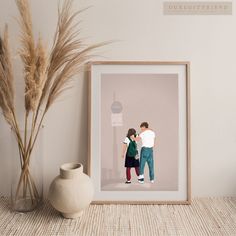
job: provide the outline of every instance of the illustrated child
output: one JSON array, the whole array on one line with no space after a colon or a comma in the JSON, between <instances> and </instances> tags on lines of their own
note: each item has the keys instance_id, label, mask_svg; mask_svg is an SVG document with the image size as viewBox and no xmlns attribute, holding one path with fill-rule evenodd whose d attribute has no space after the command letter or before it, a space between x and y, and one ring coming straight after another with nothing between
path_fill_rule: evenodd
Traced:
<instances>
[{"instance_id":1,"label":"illustrated child","mask_svg":"<svg viewBox=\"0 0 236 236\"><path fill-rule=\"evenodd\" d=\"M137 157L138 152L137 148L137 144L135 140L136 134L136 130L132 128L130 129L129 129L126 137L123 143L122 154L122 158L126 157L125 158L126 176L126 184L130 184L131 182L131 168L135 168L136 175L139 176L139 160Z\"/></svg>"}]
</instances>

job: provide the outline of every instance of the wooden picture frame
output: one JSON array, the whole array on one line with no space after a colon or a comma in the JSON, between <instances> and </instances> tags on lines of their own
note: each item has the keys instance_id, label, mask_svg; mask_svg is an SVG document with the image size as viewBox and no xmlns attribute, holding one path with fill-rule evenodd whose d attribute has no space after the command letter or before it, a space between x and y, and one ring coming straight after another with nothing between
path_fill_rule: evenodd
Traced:
<instances>
[{"instance_id":1,"label":"wooden picture frame","mask_svg":"<svg viewBox=\"0 0 236 236\"><path fill-rule=\"evenodd\" d=\"M190 63L185 61L173 62L131 61L94 61L89 63L89 85L88 98L89 102L88 117L89 143L88 148L89 152L88 157L88 173L94 184L95 189L94 204L191 204L191 159L190 104ZM144 184L138 183L133 170L131 184L125 184L125 167L122 174L122 168L124 160L120 159L119 153L126 134L126 130L134 126L138 130L138 124L144 121L149 121L156 134L157 148L153 147L154 157L154 164L152 168L156 176L154 184L150 183L148 179L148 166L145 167L144 179ZM142 155L139 160L139 164L143 163L144 158Z\"/></svg>"}]
</instances>

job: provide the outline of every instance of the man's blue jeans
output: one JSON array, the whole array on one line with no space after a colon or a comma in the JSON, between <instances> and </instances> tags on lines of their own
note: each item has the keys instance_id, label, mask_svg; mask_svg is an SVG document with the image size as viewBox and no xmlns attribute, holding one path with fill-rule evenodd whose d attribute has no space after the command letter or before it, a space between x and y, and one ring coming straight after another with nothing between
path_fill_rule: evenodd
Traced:
<instances>
[{"instance_id":1,"label":"man's blue jeans","mask_svg":"<svg viewBox=\"0 0 236 236\"><path fill-rule=\"evenodd\" d=\"M146 162L147 162L149 169L149 174L150 180L154 180L154 167L153 152L153 148L142 147L141 151L140 160L140 175L143 175L144 174L144 170Z\"/></svg>"}]
</instances>

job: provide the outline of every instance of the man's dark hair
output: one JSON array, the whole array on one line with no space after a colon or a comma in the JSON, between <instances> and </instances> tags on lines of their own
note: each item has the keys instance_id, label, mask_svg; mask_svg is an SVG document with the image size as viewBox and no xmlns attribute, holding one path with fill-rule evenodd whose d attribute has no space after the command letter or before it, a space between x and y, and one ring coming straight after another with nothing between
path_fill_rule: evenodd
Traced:
<instances>
[{"instance_id":1,"label":"man's dark hair","mask_svg":"<svg viewBox=\"0 0 236 236\"><path fill-rule=\"evenodd\" d=\"M128 130L127 136L129 139L132 135L136 135L136 130L133 128L132 128Z\"/></svg>"},{"instance_id":2,"label":"man's dark hair","mask_svg":"<svg viewBox=\"0 0 236 236\"><path fill-rule=\"evenodd\" d=\"M141 129L143 127L148 128L149 126L150 125L146 122L142 122L140 126Z\"/></svg>"}]
</instances>

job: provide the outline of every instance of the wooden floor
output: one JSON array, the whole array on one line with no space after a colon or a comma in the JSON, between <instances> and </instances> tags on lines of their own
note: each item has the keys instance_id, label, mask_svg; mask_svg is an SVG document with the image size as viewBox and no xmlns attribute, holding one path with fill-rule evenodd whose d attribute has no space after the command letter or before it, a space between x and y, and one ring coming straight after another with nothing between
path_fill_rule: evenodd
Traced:
<instances>
[{"instance_id":1,"label":"wooden floor","mask_svg":"<svg viewBox=\"0 0 236 236\"><path fill-rule=\"evenodd\" d=\"M182 205L178 206L166 205L91 205L84 213L82 217L76 220L70 220L64 219L46 202L39 210L26 214L10 212L9 208L8 199L4 198L0 198L0 235L20 235L29 236L42 235L46 236L51 235L64 235L68 236L75 235L86 236L99 235L103 236L107 235L116 236L130 235L135 236L178 235L182 236L203 235L214 235L231 236L236 235L236 198L206 198L194 199L191 206Z\"/></svg>"}]
</instances>

